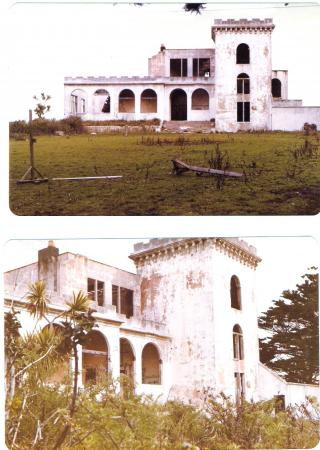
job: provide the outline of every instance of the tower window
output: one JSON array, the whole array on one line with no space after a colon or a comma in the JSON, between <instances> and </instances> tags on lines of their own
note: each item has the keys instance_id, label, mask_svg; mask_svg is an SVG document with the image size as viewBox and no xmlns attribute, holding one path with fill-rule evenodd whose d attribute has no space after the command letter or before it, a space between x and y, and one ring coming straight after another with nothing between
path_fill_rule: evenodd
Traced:
<instances>
[{"instance_id":1,"label":"tower window","mask_svg":"<svg viewBox=\"0 0 320 450\"><path fill-rule=\"evenodd\" d=\"M237 122L250 122L250 102L237 102Z\"/></svg>"},{"instance_id":2,"label":"tower window","mask_svg":"<svg viewBox=\"0 0 320 450\"><path fill-rule=\"evenodd\" d=\"M236 309L241 310L241 287L239 278L235 275L234 274L231 278L230 283L230 291L231 303L231 307Z\"/></svg>"},{"instance_id":3,"label":"tower window","mask_svg":"<svg viewBox=\"0 0 320 450\"><path fill-rule=\"evenodd\" d=\"M235 325L233 328L233 356L235 360L243 360L244 358L243 339L243 335L241 327L239 325Z\"/></svg>"},{"instance_id":4,"label":"tower window","mask_svg":"<svg viewBox=\"0 0 320 450\"><path fill-rule=\"evenodd\" d=\"M235 391L236 397L236 401L237 405L239 405L245 397L245 382L244 373L240 373L236 372L234 374L236 393Z\"/></svg>"},{"instance_id":5,"label":"tower window","mask_svg":"<svg viewBox=\"0 0 320 450\"><path fill-rule=\"evenodd\" d=\"M244 73L242 73L238 75L237 80L237 94L249 94L250 92L250 79L248 75Z\"/></svg>"},{"instance_id":6,"label":"tower window","mask_svg":"<svg viewBox=\"0 0 320 450\"><path fill-rule=\"evenodd\" d=\"M239 44L236 51L236 63L239 64L249 64L250 62L250 50L248 45L244 43Z\"/></svg>"}]
</instances>

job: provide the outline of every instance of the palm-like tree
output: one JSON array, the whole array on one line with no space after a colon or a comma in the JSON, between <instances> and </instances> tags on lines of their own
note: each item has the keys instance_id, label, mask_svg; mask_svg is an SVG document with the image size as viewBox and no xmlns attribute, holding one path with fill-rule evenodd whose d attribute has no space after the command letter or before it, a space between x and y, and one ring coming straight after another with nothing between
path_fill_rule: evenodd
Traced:
<instances>
[{"instance_id":1,"label":"palm-like tree","mask_svg":"<svg viewBox=\"0 0 320 450\"><path fill-rule=\"evenodd\" d=\"M49 299L46 290L46 282L39 280L34 283L28 286L29 290L26 296L28 303L26 307L29 312L31 316L37 317L38 320L46 317L48 310L48 305Z\"/></svg>"}]
</instances>

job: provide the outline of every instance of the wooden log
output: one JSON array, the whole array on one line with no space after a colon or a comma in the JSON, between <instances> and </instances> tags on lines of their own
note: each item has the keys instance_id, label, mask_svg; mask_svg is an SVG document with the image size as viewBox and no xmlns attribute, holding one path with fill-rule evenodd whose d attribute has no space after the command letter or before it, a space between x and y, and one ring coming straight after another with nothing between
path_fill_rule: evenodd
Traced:
<instances>
[{"instance_id":1,"label":"wooden log","mask_svg":"<svg viewBox=\"0 0 320 450\"><path fill-rule=\"evenodd\" d=\"M172 161L174 168L173 167L174 172L178 175L182 173L187 171L191 171L195 172L199 175L206 173L212 175L221 175L229 177L234 177L238 178L243 176L243 174L238 172L234 172L226 171L215 169L208 168L189 165L179 160L172 160Z\"/></svg>"},{"instance_id":2,"label":"wooden log","mask_svg":"<svg viewBox=\"0 0 320 450\"><path fill-rule=\"evenodd\" d=\"M122 178L122 176L92 176L90 177L78 177L60 178L52 178L52 181L85 181L89 180L106 179L115 179Z\"/></svg>"}]
</instances>

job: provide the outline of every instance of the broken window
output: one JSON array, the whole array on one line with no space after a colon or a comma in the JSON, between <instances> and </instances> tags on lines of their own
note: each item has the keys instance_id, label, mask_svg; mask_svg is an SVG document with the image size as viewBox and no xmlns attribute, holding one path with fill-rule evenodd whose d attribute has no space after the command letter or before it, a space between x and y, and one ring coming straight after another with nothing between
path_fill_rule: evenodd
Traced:
<instances>
[{"instance_id":1,"label":"broken window","mask_svg":"<svg viewBox=\"0 0 320 450\"><path fill-rule=\"evenodd\" d=\"M193 58L193 77L209 77L210 75L210 58Z\"/></svg>"},{"instance_id":2,"label":"broken window","mask_svg":"<svg viewBox=\"0 0 320 450\"><path fill-rule=\"evenodd\" d=\"M112 285L112 303L116 308L117 313L125 314L127 318L129 318L133 316L133 291L129 289L123 287L115 286L117 285Z\"/></svg>"},{"instance_id":3,"label":"broken window","mask_svg":"<svg viewBox=\"0 0 320 450\"><path fill-rule=\"evenodd\" d=\"M237 102L237 122L250 122L250 102Z\"/></svg>"},{"instance_id":4,"label":"broken window","mask_svg":"<svg viewBox=\"0 0 320 450\"><path fill-rule=\"evenodd\" d=\"M180 59L170 59L170 76L173 77L186 77L187 75L187 59L182 59L178 58Z\"/></svg>"},{"instance_id":5,"label":"broken window","mask_svg":"<svg viewBox=\"0 0 320 450\"><path fill-rule=\"evenodd\" d=\"M71 114L72 114L76 115L78 110L78 97L77 95L71 94Z\"/></svg>"},{"instance_id":6,"label":"broken window","mask_svg":"<svg viewBox=\"0 0 320 450\"><path fill-rule=\"evenodd\" d=\"M237 405L241 404L241 403L245 397L245 380L244 373L240 373L236 372L234 373L235 385L235 396Z\"/></svg>"},{"instance_id":7,"label":"broken window","mask_svg":"<svg viewBox=\"0 0 320 450\"><path fill-rule=\"evenodd\" d=\"M230 283L230 291L231 303L231 307L236 309L241 310L241 287L239 278L235 275L234 274L231 278Z\"/></svg>"},{"instance_id":8,"label":"broken window","mask_svg":"<svg viewBox=\"0 0 320 450\"><path fill-rule=\"evenodd\" d=\"M249 94L250 92L250 79L248 75L244 73L242 73L238 75L237 80L237 94Z\"/></svg>"},{"instance_id":9,"label":"broken window","mask_svg":"<svg viewBox=\"0 0 320 450\"><path fill-rule=\"evenodd\" d=\"M97 303L99 307L104 305L104 282L90 278L88 278L87 283L87 291L89 299Z\"/></svg>"},{"instance_id":10,"label":"broken window","mask_svg":"<svg viewBox=\"0 0 320 450\"><path fill-rule=\"evenodd\" d=\"M279 79L275 78L273 79L272 80L272 96L275 98L281 98L281 81Z\"/></svg>"},{"instance_id":11,"label":"broken window","mask_svg":"<svg viewBox=\"0 0 320 450\"><path fill-rule=\"evenodd\" d=\"M250 50L248 45L244 43L239 44L236 51L236 63L239 64L249 64L250 62Z\"/></svg>"},{"instance_id":12,"label":"broken window","mask_svg":"<svg viewBox=\"0 0 320 450\"><path fill-rule=\"evenodd\" d=\"M110 95L107 90L103 89L97 89L94 94L95 104L95 109L97 113L101 112L106 113L110 113Z\"/></svg>"},{"instance_id":13,"label":"broken window","mask_svg":"<svg viewBox=\"0 0 320 450\"><path fill-rule=\"evenodd\" d=\"M100 332L93 330L88 333L82 346L82 376L83 384L90 382L96 383L104 379L108 372L108 363L109 359L108 352L108 348L105 337Z\"/></svg>"},{"instance_id":14,"label":"broken window","mask_svg":"<svg viewBox=\"0 0 320 450\"><path fill-rule=\"evenodd\" d=\"M285 395L276 395L274 396L275 404L275 413L282 412L280 411L285 411Z\"/></svg>"},{"instance_id":15,"label":"broken window","mask_svg":"<svg viewBox=\"0 0 320 450\"><path fill-rule=\"evenodd\" d=\"M209 108L209 95L207 91L203 89L197 89L193 92L191 102L192 100L192 107L191 105L192 110L208 110Z\"/></svg>"},{"instance_id":16,"label":"broken window","mask_svg":"<svg viewBox=\"0 0 320 450\"><path fill-rule=\"evenodd\" d=\"M141 113L150 113L157 112L157 95L155 91L151 89L147 89L142 92L141 97Z\"/></svg>"},{"instance_id":17,"label":"broken window","mask_svg":"<svg viewBox=\"0 0 320 450\"><path fill-rule=\"evenodd\" d=\"M120 92L119 97L119 112L128 113L134 113L135 111L135 96L133 92L129 89L125 89Z\"/></svg>"},{"instance_id":18,"label":"broken window","mask_svg":"<svg viewBox=\"0 0 320 450\"><path fill-rule=\"evenodd\" d=\"M242 330L240 326L236 324L233 328L233 355L234 359L238 360L242 360L244 359L243 338Z\"/></svg>"},{"instance_id":19,"label":"broken window","mask_svg":"<svg viewBox=\"0 0 320 450\"><path fill-rule=\"evenodd\" d=\"M85 113L86 110L86 106L85 99L81 98L81 113Z\"/></svg>"},{"instance_id":20,"label":"broken window","mask_svg":"<svg viewBox=\"0 0 320 450\"><path fill-rule=\"evenodd\" d=\"M161 362L158 350L155 345L149 343L143 348L142 355L142 384L161 384Z\"/></svg>"}]
</instances>

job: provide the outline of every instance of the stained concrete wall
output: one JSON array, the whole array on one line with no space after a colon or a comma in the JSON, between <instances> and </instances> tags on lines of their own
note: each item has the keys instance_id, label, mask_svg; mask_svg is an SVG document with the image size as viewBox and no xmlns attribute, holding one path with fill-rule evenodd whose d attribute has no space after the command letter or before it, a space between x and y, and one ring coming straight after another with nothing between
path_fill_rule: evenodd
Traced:
<instances>
[{"instance_id":1,"label":"stained concrete wall","mask_svg":"<svg viewBox=\"0 0 320 450\"><path fill-rule=\"evenodd\" d=\"M293 131L302 130L305 122L312 124L316 124L318 129L320 129L320 107L298 106L300 107L283 107L274 105L272 108L272 130L278 130Z\"/></svg>"},{"instance_id":2,"label":"stained concrete wall","mask_svg":"<svg viewBox=\"0 0 320 450\"><path fill-rule=\"evenodd\" d=\"M253 33L245 30L237 33L230 31L219 30L215 36L215 56L216 60L215 69L215 77L216 127L217 131L235 132L239 130L267 130L271 129L271 31L265 31ZM237 123L237 101L242 101L237 94L237 76L241 73L246 73L250 78L250 99L245 97L244 101L250 101L250 122ZM247 44L250 49L250 64L236 64L236 49L241 42Z\"/></svg>"}]
</instances>

